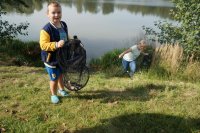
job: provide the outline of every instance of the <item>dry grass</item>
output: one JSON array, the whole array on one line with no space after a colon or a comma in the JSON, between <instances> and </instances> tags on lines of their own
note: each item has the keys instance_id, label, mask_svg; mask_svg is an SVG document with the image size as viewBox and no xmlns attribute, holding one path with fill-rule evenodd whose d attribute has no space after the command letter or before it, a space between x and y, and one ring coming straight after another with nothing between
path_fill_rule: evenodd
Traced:
<instances>
[{"instance_id":1,"label":"dry grass","mask_svg":"<svg viewBox=\"0 0 200 133\"><path fill-rule=\"evenodd\" d=\"M176 77L187 80L195 81L199 81L200 77L200 72L199 74L200 68L200 62L194 60L194 56L192 54L190 57L184 58L186 57L183 52L183 48L178 44L173 45L169 44L164 44L166 45L161 45L161 46L156 48L154 53L152 62L151 67L151 69L153 72L154 75L155 73L160 76L171 76Z\"/></svg>"},{"instance_id":2,"label":"dry grass","mask_svg":"<svg viewBox=\"0 0 200 133\"><path fill-rule=\"evenodd\" d=\"M186 67L187 68L183 71L183 75L188 79L193 80L200 79L200 62L196 62L198 61L194 62L196 61L192 62L189 62Z\"/></svg>"},{"instance_id":3,"label":"dry grass","mask_svg":"<svg viewBox=\"0 0 200 133\"><path fill-rule=\"evenodd\" d=\"M161 46L156 48L155 51L153 58L152 65L152 67L158 66L158 65L165 68L168 72L172 73L176 73L178 70L180 66L183 59L183 48L178 44L173 45L169 44L164 44L166 45L161 45Z\"/></svg>"}]
</instances>

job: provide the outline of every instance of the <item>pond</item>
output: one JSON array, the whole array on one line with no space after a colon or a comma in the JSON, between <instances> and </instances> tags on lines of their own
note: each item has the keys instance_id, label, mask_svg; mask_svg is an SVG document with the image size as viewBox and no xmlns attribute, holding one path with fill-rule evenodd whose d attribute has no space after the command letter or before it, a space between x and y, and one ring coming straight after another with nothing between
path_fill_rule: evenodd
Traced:
<instances>
[{"instance_id":1,"label":"pond","mask_svg":"<svg viewBox=\"0 0 200 133\"><path fill-rule=\"evenodd\" d=\"M144 31L142 30L142 26L153 27L155 21L162 20L173 21L169 14L170 11L173 7L173 3L170 2L170 0L60 0L62 6L62 10L63 14L62 19L63 21L67 22L70 36L77 35L84 45L87 51L87 55L89 59L94 58L102 56L106 52L118 48L127 48L135 43L144 36ZM11 23L29 22L30 24L28 31L29 35L27 36L19 36L18 38L24 41L39 41L39 33L41 29L48 21L46 14L47 6L47 0L20 0L19 2L12 0L10 1L2 1L0 2L4 10L7 11L7 15L2 17L4 20L8 20Z\"/></svg>"}]
</instances>

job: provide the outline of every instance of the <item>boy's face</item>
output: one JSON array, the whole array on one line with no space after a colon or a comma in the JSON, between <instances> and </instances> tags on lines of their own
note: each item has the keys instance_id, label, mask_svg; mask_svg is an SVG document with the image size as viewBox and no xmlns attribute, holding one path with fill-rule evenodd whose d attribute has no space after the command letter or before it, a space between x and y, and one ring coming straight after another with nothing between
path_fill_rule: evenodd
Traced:
<instances>
[{"instance_id":1,"label":"boy's face","mask_svg":"<svg viewBox=\"0 0 200 133\"><path fill-rule=\"evenodd\" d=\"M145 50L145 48L144 44L141 44L140 46L140 50L143 51Z\"/></svg>"},{"instance_id":2,"label":"boy's face","mask_svg":"<svg viewBox=\"0 0 200 133\"><path fill-rule=\"evenodd\" d=\"M48 10L47 15L50 20L53 24L57 24L60 23L61 18L62 16L61 11L61 7L57 6L56 6L52 4L53 5L49 5L48 8Z\"/></svg>"},{"instance_id":3,"label":"boy's face","mask_svg":"<svg viewBox=\"0 0 200 133\"><path fill-rule=\"evenodd\" d=\"M146 47L145 44L145 42L143 40L139 42L139 47L141 51L144 51Z\"/></svg>"}]
</instances>

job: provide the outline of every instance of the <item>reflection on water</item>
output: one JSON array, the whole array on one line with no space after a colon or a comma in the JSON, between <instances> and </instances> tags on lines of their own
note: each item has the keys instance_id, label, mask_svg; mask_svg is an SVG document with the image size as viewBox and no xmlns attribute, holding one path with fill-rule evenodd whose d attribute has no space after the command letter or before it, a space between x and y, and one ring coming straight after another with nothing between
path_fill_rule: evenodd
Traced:
<instances>
[{"instance_id":1,"label":"reflection on water","mask_svg":"<svg viewBox=\"0 0 200 133\"><path fill-rule=\"evenodd\" d=\"M144 15L154 15L166 18L171 16L167 13L169 13L170 7L171 9L174 5L168 1L170 0L139 0L141 1L133 0L67 0L69 1L60 0L63 5L64 3L64 6L71 7L76 7L78 13L87 12L93 13L95 14L102 11L104 15L111 13L112 13L116 10L126 10L132 13L141 13ZM8 0L1 0L0 5L5 11L10 12L14 12L21 13L30 14L34 13L34 10L38 11L42 10L45 0L24 0L16 1L12 0L6 1Z\"/></svg>"},{"instance_id":2,"label":"reflection on water","mask_svg":"<svg viewBox=\"0 0 200 133\"><path fill-rule=\"evenodd\" d=\"M142 29L141 27L144 25L149 26L153 26L153 22L161 19L164 20L164 19L171 20L169 13L170 9L173 8L173 4L168 1L170 0L59 0L62 4L63 16L63 20L67 22L69 29L69 33L72 35L77 34L85 45L88 52L88 57L97 57L101 55L105 52L112 49L116 48L127 47L132 45L134 39L141 35ZM10 22L17 23L27 21L30 23L29 32L28 38L23 36L18 37L23 40L30 40L39 41L39 32L43 25L48 22L46 15L46 8L48 0L8 0L0 0L0 6L3 10L8 12L8 16L2 17ZM132 43L127 43L127 39L128 41L132 40Z\"/></svg>"}]
</instances>

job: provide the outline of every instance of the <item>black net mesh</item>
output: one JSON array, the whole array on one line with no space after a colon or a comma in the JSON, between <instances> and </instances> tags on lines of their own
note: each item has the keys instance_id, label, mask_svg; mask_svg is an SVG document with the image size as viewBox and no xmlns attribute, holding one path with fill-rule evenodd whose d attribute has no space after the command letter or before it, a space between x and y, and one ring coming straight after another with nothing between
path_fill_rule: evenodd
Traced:
<instances>
[{"instance_id":1,"label":"black net mesh","mask_svg":"<svg viewBox=\"0 0 200 133\"><path fill-rule=\"evenodd\" d=\"M63 47L58 49L57 53L57 57L59 65L63 71L63 81L66 88L73 91L77 91L83 88L87 83L89 79L89 71L87 67L86 66L86 52L82 45L80 40L75 37L71 40L66 43Z\"/></svg>"}]
</instances>

